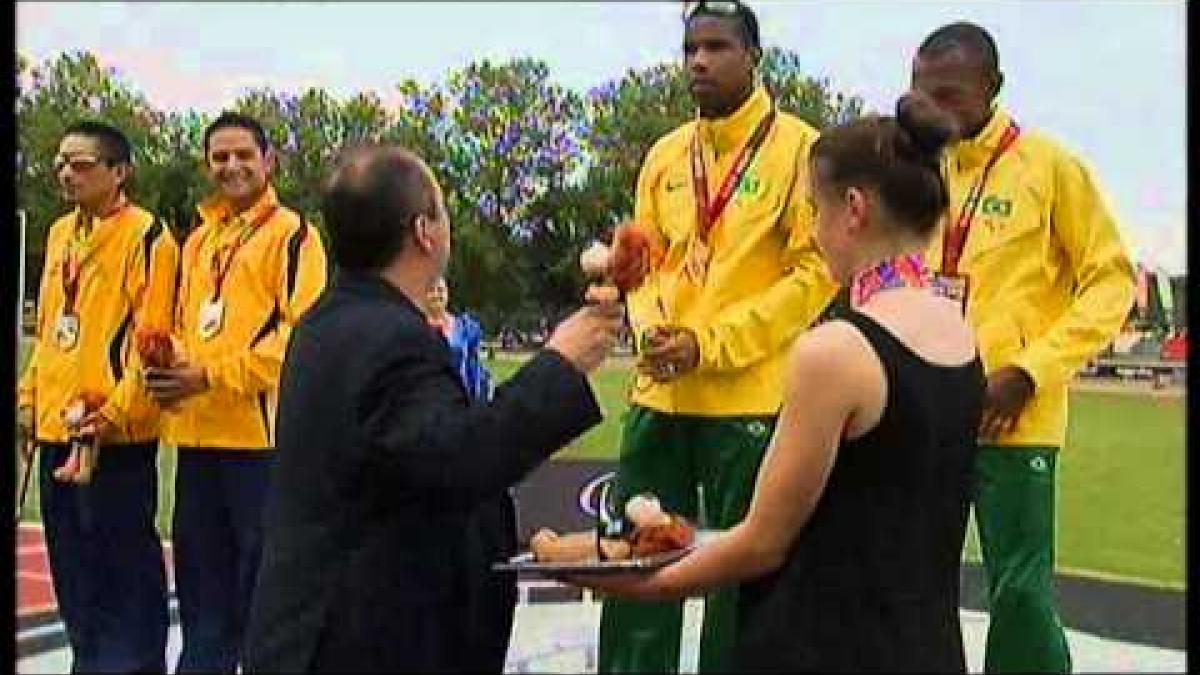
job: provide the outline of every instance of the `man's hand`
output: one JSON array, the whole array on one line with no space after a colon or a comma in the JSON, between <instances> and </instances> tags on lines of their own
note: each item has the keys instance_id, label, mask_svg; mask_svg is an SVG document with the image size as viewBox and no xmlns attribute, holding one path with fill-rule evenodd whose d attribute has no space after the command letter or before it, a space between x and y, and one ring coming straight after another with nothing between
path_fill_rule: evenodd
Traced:
<instances>
[{"instance_id":1,"label":"man's hand","mask_svg":"<svg viewBox=\"0 0 1200 675\"><path fill-rule=\"evenodd\" d=\"M107 444L116 437L118 430L116 425L99 411L94 411L86 416L80 427L80 433L93 437L97 443L103 445Z\"/></svg>"},{"instance_id":2,"label":"man's hand","mask_svg":"<svg viewBox=\"0 0 1200 675\"><path fill-rule=\"evenodd\" d=\"M1003 434L1012 432L1015 428L1019 417L1034 392L1034 383L1027 373L1017 366L1005 366L988 375L983 414L980 427L980 436L985 439L995 439Z\"/></svg>"},{"instance_id":3,"label":"man's hand","mask_svg":"<svg viewBox=\"0 0 1200 675\"><path fill-rule=\"evenodd\" d=\"M670 382L695 369L699 364L699 349L695 333L689 328L669 326L655 326L648 330L642 346L642 357L638 363L638 370L640 374L660 383Z\"/></svg>"},{"instance_id":4,"label":"man's hand","mask_svg":"<svg viewBox=\"0 0 1200 675\"><path fill-rule=\"evenodd\" d=\"M555 350L582 372L589 373L602 363L616 343L618 333L622 326L623 310L621 305L612 301L608 293L596 293L590 289L587 296L589 304L578 310L556 327L546 344L546 348Z\"/></svg>"},{"instance_id":5,"label":"man's hand","mask_svg":"<svg viewBox=\"0 0 1200 675\"><path fill-rule=\"evenodd\" d=\"M146 367L145 372L146 385L149 393L160 406L167 409L173 408L188 398L207 391L210 386L204 368L183 363L171 368L160 368Z\"/></svg>"}]
</instances>

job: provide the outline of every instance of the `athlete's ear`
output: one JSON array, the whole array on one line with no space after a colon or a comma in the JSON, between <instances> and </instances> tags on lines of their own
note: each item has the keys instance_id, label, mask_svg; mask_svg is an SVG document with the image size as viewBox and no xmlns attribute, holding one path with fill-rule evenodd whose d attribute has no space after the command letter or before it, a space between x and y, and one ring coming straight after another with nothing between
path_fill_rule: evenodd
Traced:
<instances>
[{"instance_id":1,"label":"athlete's ear","mask_svg":"<svg viewBox=\"0 0 1200 675\"><path fill-rule=\"evenodd\" d=\"M994 100L999 94L1003 85L1004 80L1004 76L1001 71L997 71L994 76L992 84L992 89L990 98Z\"/></svg>"}]
</instances>

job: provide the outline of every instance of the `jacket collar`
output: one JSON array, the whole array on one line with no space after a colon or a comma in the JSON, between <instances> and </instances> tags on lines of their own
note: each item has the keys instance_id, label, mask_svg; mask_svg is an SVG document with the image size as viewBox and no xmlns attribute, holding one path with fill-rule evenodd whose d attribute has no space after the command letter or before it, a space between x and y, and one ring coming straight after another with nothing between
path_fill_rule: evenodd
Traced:
<instances>
[{"instance_id":1,"label":"jacket collar","mask_svg":"<svg viewBox=\"0 0 1200 675\"><path fill-rule=\"evenodd\" d=\"M424 323L426 314L404 293L390 284L376 272L364 270L352 270L339 268L335 273L334 284L339 288L345 289L352 293L386 300L397 304L417 316Z\"/></svg>"},{"instance_id":2,"label":"jacket collar","mask_svg":"<svg viewBox=\"0 0 1200 675\"><path fill-rule=\"evenodd\" d=\"M738 149L744 144L760 121L768 112L772 104L771 99L765 87L759 84L751 95L737 110L727 117L711 119L697 117L697 130L703 143L709 146L719 155Z\"/></svg>"},{"instance_id":3,"label":"jacket collar","mask_svg":"<svg viewBox=\"0 0 1200 675\"><path fill-rule=\"evenodd\" d=\"M255 204L241 213L236 213L232 205L218 193L209 196L196 206L203 222L221 226L232 221L234 216L239 216L247 222L251 222L268 209L279 205L277 194L273 186L268 184L266 188Z\"/></svg>"},{"instance_id":4,"label":"jacket collar","mask_svg":"<svg viewBox=\"0 0 1200 675\"><path fill-rule=\"evenodd\" d=\"M118 228L117 224L125 214L128 207L132 206L123 192L118 197L116 204L105 214L91 219L87 240L93 248L99 243L107 238L110 233ZM77 205L71 213L71 219L72 227L88 219Z\"/></svg>"},{"instance_id":5,"label":"jacket collar","mask_svg":"<svg viewBox=\"0 0 1200 675\"><path fill-rule=\"evenodd\" d=\"M959 169L972 168L986 163L999 144L1012 119L1011 115L997 104L993 110L991 118L981 131L973 137L959 141L953 148L953 156L957 162Z\"/></svg>"}]
</instances>

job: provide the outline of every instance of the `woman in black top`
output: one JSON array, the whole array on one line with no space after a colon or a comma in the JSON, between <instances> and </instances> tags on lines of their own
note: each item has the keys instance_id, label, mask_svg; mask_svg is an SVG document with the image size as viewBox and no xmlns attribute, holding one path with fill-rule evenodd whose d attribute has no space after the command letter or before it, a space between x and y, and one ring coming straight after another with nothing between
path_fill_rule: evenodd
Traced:
<instances>
[{"instance_id":1,"label":"woman in black top","mask_svg":"<svg viewBox=\"0 0 1200 675\"><path fill-rule=\"evenodd\" d=\"M649 575L573 577L571 581L612 594L646 600L698 595L716 586L742 582L735 668L741 671L966 671L958 614L959 571L984 383L973 334L963 319L956 280L933 279L922 258L949 200L939 169L940 152L956 130L927 100L910 94L898 102L896 118L871 116L823 132L810 153L810 194L816 214L816 239L835 278L849 286L853 310L802 335L792 348L784 401L773 441L760 469L753 501L745 519L676 563Z\"/></svg>"}]
</instances>

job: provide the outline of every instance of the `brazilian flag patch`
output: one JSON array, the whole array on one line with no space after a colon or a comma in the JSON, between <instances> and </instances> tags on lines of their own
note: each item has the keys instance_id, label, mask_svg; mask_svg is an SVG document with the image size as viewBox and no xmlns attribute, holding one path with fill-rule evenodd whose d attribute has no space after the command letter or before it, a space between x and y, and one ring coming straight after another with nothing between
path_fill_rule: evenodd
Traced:
<instances>
[{"instance_id":1,"label":"brazilian flag patch","mask_svg":"<svg viewBox=\"0 0 1200 675\"><path fill-rule=\"evenodd\" d=\"M758 196L761 185L761 181L757 175L747 172L742 178L738 187L737 194L739 198Z\"/></svg>"},{"instance_id":2,"label":"brazilian flag patch","mask_svg":"<svg viewBox=\"0 0 1200 675\"><path fill-rule=\"evenodd\" d=\"M1004 217L1009 217L1012 213L1012 200L1008 199L1002 199L994 195L988 195L981 204L982 215Z\"/></svg>"}]
</instances>

